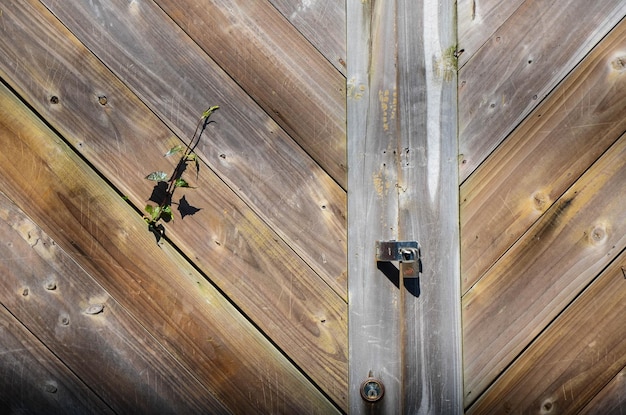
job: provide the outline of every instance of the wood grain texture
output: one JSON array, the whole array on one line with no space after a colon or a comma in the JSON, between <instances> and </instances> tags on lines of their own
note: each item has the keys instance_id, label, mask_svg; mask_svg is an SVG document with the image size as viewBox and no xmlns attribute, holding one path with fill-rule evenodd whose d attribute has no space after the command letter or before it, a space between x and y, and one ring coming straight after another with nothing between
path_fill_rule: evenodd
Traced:
<instances>
[{"instance_id":1,"label":"wood grain texture","mask_svg":"<svg viewBox=\"0 0 626 415\"><path fill-rule=\"evenodd\" d=\"M347 5L347 24L354 33L347 39L348 99L348 133L349 191L348 206L349 346L349 403L350 413L400 414L402 406L401 373L402 369L400 312L398 306L400 295L394 283L378 270L375 258L375 240L397 239L398 215L397 173L396 164L397 151L396 124L390 121L396 117L397 98L394 48L387 47L395 42L394 26L396 17L395 2L364 2L348 0ZM374 406L364 401L360 394L360 385L369 375L379 379L385 387L385 397ZM376 76L370 76L370 71L376 67Z\"/></svg>"},{"instance_id":2,"label":"wood grain texture","mask_svg":"<svg viewBox=\"0 0 626 415\"><path fill-rule=\"evenodd\" d=\"M205 50L278 124L345 189L346 183L346 151L345 78L267 1L234 0L189 1L183 8L179 0L156 0L155 2Z\"/></svg>"},{"instance_id":3,"label":"wood grain texture","mask_svg":"<svg viewBox=\"0 0 626 415\"><path fill-rule=\"evenodd\" d=\"M272 412L295 413L311 412L323 414L336 412L335 406L278 350L191 264L168 242L155 244L153 236L146 232L144 220L66 145L3 87L0 94L0 146L5 149L0 155L0 186L8 196L89 274L190 372L201 382L230 410L241 413Z\"/></svg>"},{"instance_id":4,"label":"wood grain texture","mask_svg":"<svg viewBox=\"0 0 626 415\"><path fill-rule=\"evenodd\" d=\"M349 189L349 282L350 408L353 413L462 413L460 338L458 215L458 173L456 165L456 69L454 57L454 3L445 1L412 1L370 2L348 1L348 26L356 32L348 38L348 119ZM420 240L424 267L419 280L404 280L394 265L374 262L376 240ZM359 385L371 373L385 384L385 397L374 405L364 402L359 393Z\"/></svg>"},{"instance_id":5,"label":"wood grain texture","mask_svg":"<svg viewBox=\"0 0 626 415\"><path fill-rule=\"evenodd\" d=\"M459 72L459 136L461 181L465 180L508 135L626 14L626 3L620 0L612 0L590 3L584 0L566 0L551 2L537 0L524 2L506 22Z\"/></svg>"},{"instance_id":6,"label":"wood grain texture","mask_svg":"<svg viewBox=\"0 0 626 415\"><path fill-rule=\"evenodd\" d=\"M269 0L281 13L286 18L317 48L336 69L345 76L346 64L346 14L345 1L340 0L320 1Z\"/></svg>"},{"instance_id":7,"label":"wood grain texture","mask_svg":"<svg viewBox=\"0 0 626 415\"><path fill-rule=\"evenodd\" d=\"M622 116L626 103L626 73L619 65L619 59L626 59L626 21L622 21L563 82L558 89L536 108L528 117L461 187L462 273L463 292L470 288L487 270L554 202L626 129L626 119Z\"/></svg>"},{"instance_id":8,"label":"wood grain texture","mask_svg":"<svg viewBox=\"0 0 626 415\"><path fill-rule=\"evenodd\" d=\"M195 189L179 193L176 198L185 195L189 203L202 209L193 216L177 221L168 227L167 234L195 263L256 325L341 406L345 404L347 385L347 305L298 255L216 176L202 167ZM1 64L4 79L10 79L14 87L103 174L137 206L144 206L153 185L142 177L149 172L158 169L173 171L176 161L162 156L172 145L172 133L131 93L114 77L57 22L46 17L46 11L34 3L26 7L22 4L3 10L5 36L0 40L0 44L11 59ZM24 54L14 46L29 43L29 54ZM337 207L329 203L327 210L329 216L335 216ZM212 138L215 126L225 120L218 118L207 133ZM107 105L98 104L98 96L107 96ZM55 43L55 52L51 54L47 42ZM42 38L39 33L50 33L52 38ZM59 100L51 103L51 96Z\"/></svg>"},{"instance_id":9,"label":"wood grain texture","mask_svg":"<svg viewBox=\"0 0 626 415\"><path fill-rule=\"evenodd\" d=\"M0 305L0 411L4 414L57 414L78 415L88 413L112 414L116 413L73 373L2 305ZM12 294L22 296L23 292L14 291ZM2 243L6 246L10 241Z\"/></svg>"},{"instance_id":10,"label":"wood grain texture","mask_svg":"<svg viewBox=\"0 0 626 415\"><path fill-rule=\"evenodd\" d=\"M487 395L470 408L467 415L506 413L528 414L535 413L575 414L579 412L626 364L626 328L623 317L626 312L626 281L624 277L626 266L626 252L623 252L571 306L567 308L539 339L534 342L491 387ZM593 413L606 414L611 413L607 408ZM619 399L619 392L615 394L612 399L614 403Z\"/></svg>"},{"instance_id":11,"label":"wood grain texture","mask_svg":"<svg viewBox=\"0 0 626 415\"><path fill-rule=\"evenodd\" d=\"M225 183L341 296L346 298L346 194L252 99L223 71L177 26L153 2L136 3L120 1L108 2L81 2L70 8L63 6L63 2L45 1L49 8L178 136L185 139L192 134L200 114L211 105L220 105L221 109L213 118L216 122L205 139L200 142L197 152L207 164ZM315 124L286 113L287 118L299 126L316 128L321 135L330 137L316 125L323 119L311 104L290 93L290 89L313 96L305 89L290 83L271 91L264 83L263 92L282 100L291 108L297 107L289 101L294 98L311 107L306 115L316 117ZM328 103L328 107L319 109L342 117L346 109L333 107L332 100L327 97L316 105ZM102 72L102 67L76 65L71 71L88 74ZM218 39L211 39L225 54L234 56L238 45L219 44ZM117 92L101 84L100 88L113 100ZM250 57L241 66L260 64L258 59ZM329 157L333 150L321 140L319 144L325 147L325 157ZM277 15L275 10L263 25L271 24ZM176 2L176 9L186 9L182 2ZM335 137L345 145L345 136ZM253 13L244 6L241 13ZM294 50L288 50L289 55L298 55ZM192 25L186 21L180 21L183 26ZM144 140L151 140L150 136L143 134ZM274 40L279 35L270 32ZM249 67L250 74L257 73Z\"/></svg>"},{"instance_id":12,"label":"wood grain texture","mask_svg":"<svg viewBox=\"0 0 626 415\"><path fill-rule=\"evenodd\" d=\"M0 272L4 276L0 281L0 302L40 341L79 378L116 413L167 413L172 414L195 413L225 414L230 412L177 361L125 310L112 298L53 241L0 192L0 229L5 243L0 246ZM90 307L97 314L90 314Z\"/></svg>"},{"instance_id":13,"label":"wood grain texture","mask_svg":"<svg viewBox=\"0 0 626 415\"><path fill-rule=\"evenodd\" d=\"M607 415L621 415L626 413L626 366L604 387L580 413L582 415L604 414Z\"/></svg>"},{"instance_id":14,"label":"wood grain texture","mask_svg":"<svg viewBox=\"0 0 626 415\"><path fill-rule=\"evenodd\" d=\"M626 246L626 211L623 207L623 196L626 192L626 135L623 135L524 235L463 298L465 385L466 403L471 403L508 365Z\"/></svg>"},{"instance_id":15,"label":"wood grain texture","mask_svg":"<svg viewBox=\"0 0 626 415\"><path fill-rule=\"evenodd\" d=\"M397 185L399 214L398 229L399 240L418 240L420 244L422 270L418 281L405 280L406 290L402 288L404 307L401 317L404 321L402 389L404 404L403 412L407 414L462 414L461 312L460 303L459 187L457 163L457 103L456 60L453 54L456 40L455 1L443 0L399 0L397 25L398 41L398 111L399 139L397 164L399 172Z\"/></svg>"},{"instance_id":16,"label":"wood grain texture","mask_svg":"<svg viewBox=\"0 0 626 415\"><path fill-rule=\"evenodd\" d=\"M509 0L505 1L495 0L459 0L457 4L458 22L457 26L458 34L458 50L464 51L459 55L458 62L459 68L466 64L488 40L506 21L520 6L525 0Z\"/></svg>"}]
</instances>

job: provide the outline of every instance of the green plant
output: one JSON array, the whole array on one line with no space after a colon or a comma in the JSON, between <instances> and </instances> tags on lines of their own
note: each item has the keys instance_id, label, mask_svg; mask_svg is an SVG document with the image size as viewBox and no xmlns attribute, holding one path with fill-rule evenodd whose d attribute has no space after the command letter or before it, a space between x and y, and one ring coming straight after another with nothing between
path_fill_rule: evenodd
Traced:
<instances>
[{"instance_id":1,"label":"green plant","mask_svg":"<svg viewBox=\"0 0 626 415\"><path fill-rule=\"evenodd\" d=\"M148 214L143 217L148 225L150 231L155 234L158 242L166 230L160 221L167 222L173 221L172 201L174 193L177 188L190 188L189 183L182 177L187 167L188 163L194 162L197 177L199 174L200 164L197 156L194 150L200 141L201 137L209 122L209 118L213 112L217 110L220 106L213 106L204 111L188 144L184 145L177 145L171 148L164 156L169 157L178 154L182 154L172 174L168 176L167 172L159 171L155 171L147 175L145 179L157 182L149 200L156 203L155 205L147 204L144 211ZM189 205L184 197L178 202L179 210L183 217L187 214L192 214L199 210Z\"/></svg>"}]
</instances>

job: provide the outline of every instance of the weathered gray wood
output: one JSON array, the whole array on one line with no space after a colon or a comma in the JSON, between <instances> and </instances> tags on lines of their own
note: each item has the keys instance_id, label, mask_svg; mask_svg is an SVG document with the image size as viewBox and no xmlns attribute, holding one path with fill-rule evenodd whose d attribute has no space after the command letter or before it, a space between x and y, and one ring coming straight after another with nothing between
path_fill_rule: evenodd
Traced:
<instances>
[{"instance_id":1,"label":"weathered gray wood","mask_svg":"<svg viewBox=\"0 0 626 415\"><path fill-rule=\"evenodd\" d=\"M624 276L626 265L626 252L622 252L613 262L572 305L565 310L557 319L499 378L490 388L487 394L470 407L468 414L541 413L577 414L626 365L626 326L623 321L626 310L626 282ZM612 411L596 407L595 414L608 414ZM612 390L618 394L611 398L615 404L619 399L619 388Z\"/></svg>"},{"instance_id":2,"label":"weathered gray wood","mask_svg":"<svg viewBox=\"0 0 626 415\"><path fill-rule=\"evenodd\" d=\"M303 40L289 39L295 32L286 28L282 17L270 5L247 1L214 25L226 31L224 20L235 19L233 24L246 30L237 30L235 35L218 34L215 30L205 30L205 24L212 24L210 20L198 25L189 19L200 18L206 10L182 13L199 2L190 1L184 7L179 0L169 5L184 28L197 27L205 38L196 39L215 57L218 53L239 71L236 75L225 72L152 2L127 4L123 1L79 2L70 8L56 1L43 1L83 43L92 51L173 131L184 140L192 134L200 114L211 105L220 105L221 109L212 117L215 121L196 150L209 167L319 275L344 298L346 293L346 224L345 219L346 195L339 185L320 168L248 95L255 91L243 90L229 75L245 87L255 86L257 94L281 102L283 117L296 127L306 129L298 134L320 147L323 159L333 160L334 145L345 147L345 97L340 91L346 81L332 70L334 78L330 81L311 56L311 67L304 70L280 65L309 56L299 49ZM296 42L291 49L272 51L279 56L258 58L249 50L252 40L244 41L245 36L256 36L251 27L253 20L274 42ZM71 69L92 79L103 67L83 67L80 61ZM211 19L218 19L214 12L227 13L227 5L205 5ZM110 108L114 108L116 91L104 84L99 84L100 92L110 96ZM342 131L325 131L320 123L333 130L333 123L341 123ZM282 67L262 71L254 65L278 65ZM288 33L273 32L266 26L278 25ZM116 125L118 135L125 136L127 126ZM49 82L61 87L59 78L50 77ZM263 76L271 78L273 84L262 81ZM143 133L144 142L155 139ZM331 98L327 89L334 81ZM301 76L307 79L287 79L291 76ZM289 112L298 108L301 116ZM260 12L268 21L258 20ZM58 45L59 53L68 53ZM162 152L169 150L163 142ZM93 125L86 117L86 126ZM47 48L46 39L40 42ZM80 137L87 132L76 132ZM328 117L341 120L328 121ZM332 139L336 144L324 142ZM147 122L136 120L135 124Z\"/></svg>"},{"instance_id":3,"label":"weathered gray wood","mask_svg":"<svg viewBox=\"0 0 626 415\"><path fill-rule=\"evenodd\" d=\"M197 188L177 193L176 200L185 194L190 204L202 209L194 215L181 220L177 211L175 222L167 225L167 235L266 335L343 408L347 399L347 305L336 289L342 285L345 294L345 275L324 280L270 227L217 176L203 164L197 180L192 173L187 176ZM162 156L173 144L180 143L155 115L112 74L38 2L14 2L3 7L0 46L9 59L0 61L1 75L84 156L141 210L154 184L144 179L146 174L155 170L173 171L177 159ZM331 233L342 233L337 227L344 210L326 190L315 186L329 182L325 179L290 190L311 194L318 199L319 220L308 221L298 215L297 205L292 206L294 236L308 245L332 228ZM225 106L218 112L205 137L209 141L222 134L218 132L223 122L232 129L265 128L265 124L241 126L235 125L237 119L249 124L234 106ZM317 263L324 267L324 252L328 252L327 261L345 268L345 259L340 252L345 247L343 242L330 239L319 244L328 247L319 252ZM229 164L229 158L237 159L245 167L247 157L254 167L254 155L240 156L239 150L233 149L220 163ZM270 203L280 216L280 197L288 198L292 194L283 192ZM193 129L198 112L184 114ZM107 96L106 105L99 104L98 96ZM213 157L221 161L218 145ZM203 91L194 96L209 100ZM144 223L137 231L148 234ZM155 27L155 37L164 35ZM305 175L309 165L304 165L301 174ZM142 69L136 72L145 74L150 71ZM21 45L29 45L27 54ZM51 33L52 39L40 34ZM332 189L340 188L332 181ZM194 68L201 73L206 68ZM139 43L148 41L139 37ZM210 105L206 101L197 105Z\"/></svg>"},{"instance_id":4,"label":"weathered gray wood","mask_svg":"<svg viewBox=\"0 0 626 415\"><path fill-rule=\"evenodd\" d=\"M622 137L568 190L558 200L485 275L463 298L463 342L466 402L471 404L496 378L542 331L626 246L626 211L623 197L626 192L626 135Z\"/></svg>"},{"instance_id":5,"label":"weathered gray wood","mask_svg":"<svg viewBox=\"0 0 626 415\"><path fill-rule=\"evenodd\" d=\"M465 180L508 135L626 14L626 3L622 0L607 0L590 2L586 0L564 0L556 1L526 0L506 22L459 72L459 136L461 181Z\"/></svg>"},{"instance_id":6,"label":"weathered gray wood","mask_svg":"<svg viewBox=\"0 0 626 415\"><path fill-rule=\"evenodd\" d=\"M66 144L39 120L28 108L2 87L0 91L0 175L0 188L90 275L189 371L231 411L239 413L337 413L336 407L240 311L167 241L155 245L153 236L147 232L144 220ZM299 315L302 330L312 330L314 336L324 335L322 330L306 322L304 307L294 303L289 312ZM291 332L291 343L301 347L307 347L299 336ZM233 273L230 277L244 283L246 275ZM324 338L324 346L332 347L333 339Z\"/></svg>"},{"instance_id":7,"label":"weathered gray wood","mask_svg":"<svg viewBox=\"0 0 626 415\"><path fill-rule=\"evenodd\" d=\"M355 413L462 413L458 204L458 184L456 130L456 81L454 1L399 1L370 2L348 1L348 114L349 191L348 206L349 333L350 353L350 410ZM397 270L375 261L375 241L386 239L419 240L422 247L423 272L419 280L404 280ZM366 403L359 394L359 386L370 372L384 383L386 395L377 404Z\"/></svg>"},{"instance_id":8,"label":"weathered gray wood","mask_svg":"<svg viewBox=\"0 0 626 415\"><path fill-rule=\"evenodd\" d=\"M554 202L626 130L626 118L623 114L626 103L626 77L619 61L626 59L626 20L624 20L592 51L560 85L558 89L541 103L508 138L461 186L461 210L462 289L465 293Z\"/></svg>"},{"instance_id":9,"label":"weathered gray wood","mask_svg":"<svg viewBox=\"0 0 626 415\"><path fill-rule=\"evenodd\" d=\"M0 301L40 341L77 376L116 413L162 413L175 414L198 413L225 414L230 413L212 394L161 345L116 301L112 298L52 240L0 192L0 233L6 243L0 245ZM89 314L87 310L101 305L103 310L94 309L97 314Z\"/></svg>"},{"instance_id":10,"label":"weathered gray wood","mask_svg":"<svg viewBox=\"0 0 626 415\"><path fill-rule=\"evenodd\" d=\"M469 61L474 55L493 34L515 11L525 0L458 0L457 10L458 16L458 49L464 51L459 55L458 62L459 68Z\"/></svg>"},{"instance_id":11,"label":"weathered gray wood","mask_svg":"<svg viewBox=\"0 0 626 415\"><path fill-rule=\"evenodd\" d=\"M88 413L111 414L116 413L72 372L43 344L18 321L4 306L0 304L0 414L21 414L80 415ZM23 296L24 291L13 290L12 295ZM4 258L1 262L8 261Z\"/></svg>"},{"instance_id":12,"label":"weathered gray wood","mask_svg":"<svg viewBox=\"0 0 626 415\"><path fill-rule=\"evenodd\" d=\"M346 44L346 12L344 0L305 1L283 0L269 0L325 57L345 76L346 65L345 58Z\"/></svg>"},{"instance_id":13,"label":"weathered gray wood","mask_svg":"<svg viewBox=\"0 0 626 415\"><path fill-rule=\"evenodd\" d=\"M377 269L375 258L375 240L397 239L398 214L397 173L396 167L397 149L397 108L395 56L393 45L396 39L394 31L396 15L395 2L371 2L347 1L347 24L351 33L347 41L348 103L348 148L349 182L348 213L349 363L349 411L354 414L367 413L372 404L364 402L360 395L359 386L370 374L384 383L385 395L371 413L399 414L402 406L401 373L402 369L399 291L385 275Z\"/></svg>"}]
</instances>

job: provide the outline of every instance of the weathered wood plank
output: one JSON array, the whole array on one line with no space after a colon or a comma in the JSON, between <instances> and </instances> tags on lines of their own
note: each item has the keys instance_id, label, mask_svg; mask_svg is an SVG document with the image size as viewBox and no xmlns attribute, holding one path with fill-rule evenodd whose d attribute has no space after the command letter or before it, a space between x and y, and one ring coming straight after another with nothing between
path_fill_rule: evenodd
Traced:
<instances>
[{"instance_id":1,"label":"weathered wood plank","mask_svg":"<svg viewBox=\"0 0 626 415\"><path fill-rule=\"evenodd\" d=\"M626 413L626 367L625 367L604 387L580 413L580 415L592 415L596 414L613 415L621 415Z\"/></svg>"},{"instance_id":2,"label":"weathered wood plank","mask_svg":"<svg viewBox=\"0 0 626 415\"><path fill-rule=\"evenodd\" d=\"M265 1L233 0L189 1L183 6L179 0L154 0L157 4L201 46L255 101L345 189L346 175L345 78L270 4Z\"/></svg>"},{"instance_id":3,"label":"weathered wood plank","mask_svg":"<svg viewBox=\"0 0 626 415\"><path fill-rule=\"evenodd\" d=\"M469 61L480 48L493 34L516 10L525 0L509 0L505 1L497 0L458 0L457 8L458 18L458 51L463 50L458 59L458 64L459 68Z\"/></svg>"},{"instance_id":4,"label":"weathered wood plank","mask_svg":"<svg viewBox=\"0 0 626 415\"><path fill-rule=\"evenodd\" d=\"M68 9L62 2L44 1L53 12L129 87L181 138L191 136L200 113L210 105L219 104L223 108L215 115L210 137L200 142L197 152L213 171L266 222L335 290L346 298L346 194L255 102L224 72L178 27L153 2L127 4L123 1L80 2ZM306 116L315 117L315 121L303 119L287 111L284 117L298 127L312 128L325 137L315 144L323 147L324 157L332 158L333 149L323 140L333 135L318 126L327 117L340 117L344 123L345 103L340 107L333 106L331 97L313 97L310 87L323 94L325 89L310 80L287 82L284 77L292 75L274 68L274 81L281 83L281 88L264 84L256 87L294 110L301 105L307 106ZM237 70L245 70L251 76L258 76L254 66L272 63L269 57L258 60L252 55L238 55L241 44L231 45L219 37L205 40L231 58L237 57ZM235 11L228 15L233 19L244 18L249 13L268 14L259 2L246 1L239 17ZM71 70L86 74L102 71L90 65L83 68L79 61ZM241 23L247 29L228 36L230 40L246 35L252 36L251 28ZM295 59L299 51L295 44L292 49L278 53L289 53L289 58L282 56L280 60ZM297 73L302 76L310 76L319 68L312 67ZM276 10L262 25L276 24ZM314 105L301 97L301 93L321 101ZM100 87L110 96L117 92L102 83ZM171 9L188 9L181 2L177 1ZM345 147L345 135L334 135ZM216 31L207 31L200 25L203 33L214 37ZM315 138L312 132L301 133L309 139ZM198 26L183 19L182 26ZM279 33L266 33L275 41ZM213 20L214 9L205 5ZM195 18L202 18L203 11L191 15ZM227 30L221 20L217 27ZM319 111L328 112L322 117Z\"/></svg>"},{"instance_id":5,"label":"weathered wood plank","mask_svg":"<svg viewBox=\"0 0 626 415\"><path fill-rule=\"evenodd\" d=\"M0 412L4 414L83 414L88 413L115 414L98 396L73 373L48 349L13 316L7 310L4 306L0 304ZM22 295L22 293L13 292L12 294ZM5 262L4 258L0 263Z\"/></svg>"},{"instance_id":6,"label":"weathered wood plank","mask_svg":"<svg viewBox=\"0 0 626 415\"><path fill-rule=\"evenodd\" d=\"M465 385L466 403L471 403L507 366L612 260L626 245L626 211L623 205L623 196L626 192L626 135L623 135L524 235L463 298Z\"/></svg>"},{"instance_id":7,"label":"weathered wood plank","mask_svg":"<svg viewBox=\"0 0 626 415\"><path fill-rule=\"evenodd\" d=\"M486 395L469 408L468 414L531 413L576 414L626 365L626 328L623 317L626 313L626 282L623 275L626 264L626 252L623 252L598 278L513 364L491 387ZM604 414L611 413L603 410L593 413ZM619 396L614 396L614 402L618 400Z\"/></svg>"},{"instance_id":8,"label":"weathered wood plank","mask_svg":"<svg viewBox=\"0 0 626 415\"><path fill-rule=\"evenodd\" d=\"M145 222L137 213L66 145L4 88L0 88L0 148L0 185L4 192L124 308L231 411L241 413L335 413L336 407L278 350L201 274L166 241L157 245L145 228ZM301 347L308 345L292 332L292 342ZM306 318L295 303L292 312L302 316L300 324L304 324ZM234 273L230 276L241 282L246 275ZM309 350L316 358L319 352ZM325 335L320 329L315 336Z\"/></svg>"},{"instance_id":9,"label":"weathered wood plank","mask_svg":"<svg viewBox=\"0 0 626 415\"><path fill-rule=\"evenodd\" d=\"M527 0L505 23L459 72L459 136L461 181L465 180L504 139L536 106L626 14L626 2L619 0L610 0L591 3L585 0L564 0L548 2L537 0Z\"/></svg>"},{"instance_id":10,"label":"weathered wood plank","mask_svg":"<svg viewBox=\"0 0 626 415\"><path fill-rule=\"evenodd\" d=\"M173 414L196 413L226 414L230 412L177 361L125 310L112 298L35 224L0 192L0 231L5 242L0 247L0 272L3 277L0 281L0 301L40 341L96 394L116 413L168 413ZM103 309L95 314L88 314L86 310L102 305Z\"/></svg>"},{"instance_id":11,"label":"weathered wood plank","mask_svg":"<svg viewBox=\"0 0 626 415\"><path fill-rule=\"evenodd\" d=\"M404 414L462 414L461 310L460 301L459 187L457 160L457 103L456 60L453 53L456 41L455 0L398 0L398 107L397 111L400 137L398 148L399 179L396 185L399 201L398 240L410 240L416 238L420 242L423 269L418 281L406 281L403 316L405 325L403 383Z\"/></svg>"},{"instance_id":12,"label":"weathered wood plank","mask_svg":"<svg viewBox=\"0 0 626 415\"><path fill-rule=\"evenodd\" d=\"M388 46L396 44L394 29L396 16L395 2L364 2L347 0L347 25L352 32L347 41L348 99L348 134L349 194L348 201L349 353L349 413L377 413L400 414L402 405L401 374L402 369L401 346L401 325L398 304L400 297L394 282L377 269L375 258L375 240L397 239L398 216L397 171L396 167L397 147L397 125L393 121L397 116L397 84L395 64L395 48ZM385 387L384 398L373 406L361 398L360 385L369 375L379 379Z\"/></svg>"},{"instance_id":13,"label":"weathered wood plank","mask_svg":"<svg viewBox=\"0 0 626 415\"><path fill-rule=\"evenodd\" d=\"M350 383L350 410L355 413L423 414L438 413L462 413L462 388L460 338L460 290L458 230L458 184L456 132L456 64L453 54L455 46L454 1L422 1L362 2L348 1L348 26L354 34L348 37L348 91L349 207L348 224ZM422 250L424 268L419 280L405 280L393 266L374 261L376 239L419 240ZM361 399L359 385L370 373L382 381L385 387L385 395L379 403L371 404Z\"/></svg>"},{"instance_id":14,"label":"weathered wood plank","mask_svg":"<svg viewBox=\"0 0 626 415\"><path fill-rule=\"evenodd\" d=\"M200 209L195 215L168 225L167 234L242 311L342 407L347 399L347 305L304 261L216 176L203 167L197 180L193 180L197 188L178 194ZM137 206L144 206L153 185L143 177L152 170L173 171L176 161L162 156L172 146L172 133L132 94L114 77L60 24L35 2L27 6L22 2L4 8L2 29L7 36L0 37L0 46L11 59L0 61L0 70L16 89L102 173ZM206 136L214 138L218 124L228 123L225 118L216 118L217 123L211 124ZM339 215L339 206L327 203L327 216ZM316 239L314 223L305 238ZM105 106L99 103L99 95L108 97ZM42 37L40 33L50 33L52 38ZM55 44L53 54L47 42ZM20 45L28 45L26 54Z\"/></svg>"},{"instance_id":15,"label":"weathered wood plank","mask_svg":"<svg viewBox=\"0 0 626 415\"><path fill-rule=\"evenodd\" d=\"M345 77L346 65L346 16L345 1L340 0L312 1L274 0L268 0L326 57Z\"/></svg>"},{"instance_id":16,"label":"weathered wood plank","mask_svg":"<svg viewBox=\"0 0 626 415\"><path fill-rule=\"evenodd\" d=\"M626 72L620 62L626 58L626 21L622 21L565 80L508 138L461 187L461 232L463 293L473 285L483 274L552 204L626 129L626 118L622 116L626 103Z\"/></svg>"}]
</instances>

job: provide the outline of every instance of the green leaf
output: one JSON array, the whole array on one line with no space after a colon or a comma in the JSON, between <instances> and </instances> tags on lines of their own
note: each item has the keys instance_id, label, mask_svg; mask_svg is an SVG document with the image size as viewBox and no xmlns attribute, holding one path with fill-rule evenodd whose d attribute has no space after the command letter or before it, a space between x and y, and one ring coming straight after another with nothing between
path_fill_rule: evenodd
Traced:
<instances>
[{"instance_id":1,"label":"green leaf","mask_svg":"<svg viewBox=\"0 0 626 415\"><path fill-rule=\"evenodd\" d=\"M219 109L219 106L213 106L203 112L201 119L204 120L206 120L215 110Z\"/></svg>"},{"instance_id":2,"label":"green leaf","mask_svg":"<svg viewBox=\"0 0 626 415\"><path fill-rule=\"evenodd\" d=\"M150 216L152 220L153 221L154 221L158 220L162 213L162 208L159 206L146 205L145 210Z\"/></svg>"},{"instance_id":3,"label":"green leaf","mask_svg":"<svg viewBox=\"0 0 626 415\"><path fill-rule=\"evenodd\" d=\"M176 179L174 185L175 183L175 187L189 187L189 184L184 179L180 178L178 179Z\"/></svg>"},{"instance_id":4,"label":"green leaf","mask_svg":"<svg viewBox=\"0 0 626 415\"><path fill-rule=\"evenodd\" d=\"M166 206L164 206L161 213L161 218L166 222L173 220L173 215L170 204Z\"/></svg>"},{"instance_id":5,"label":"green leaf","mask_svg":"<svg viewBox=\"0 0 626 415\"><path fill-rule=\"evenodd\" d=\"M183 146L182 145L178 145L172 148L163 156L168 157L177 153L183 150Z\"/></svg>"},{"instance_id":6,"label":"green leaf","mask_svg":"<svg viewBox=\"0 0 626 415\"><path fill-rule=\"evenodd\" d=\"M147 176L145 178L152 181L164 181L166 180L168 176L166 172L160 171L156 171L151 173Z\"/></svg>"},{"instance_id":7,"label":"green leaf","mask_svg":"<svg viewBox=\"0 0 626 415\"><path fill-rule=\"evenodd\" d=\"M185 158L186 161L193 161L197 159L197 157L195 153L192 153L188 154Z\"/></svg>"}]
</instances>

